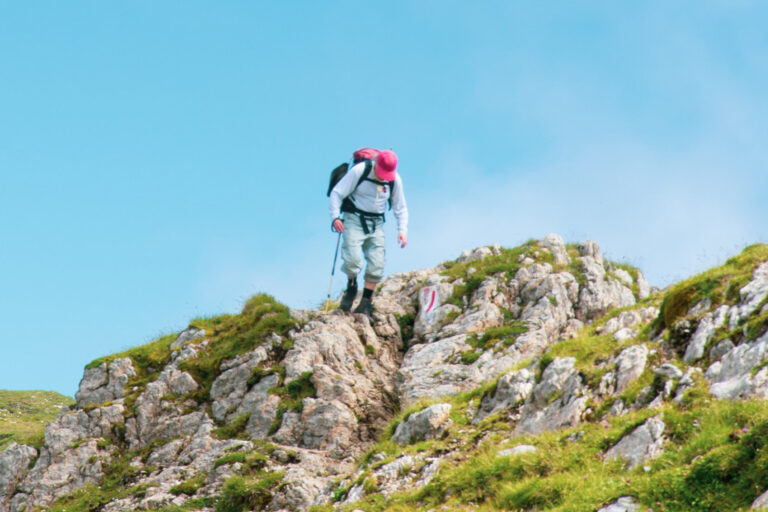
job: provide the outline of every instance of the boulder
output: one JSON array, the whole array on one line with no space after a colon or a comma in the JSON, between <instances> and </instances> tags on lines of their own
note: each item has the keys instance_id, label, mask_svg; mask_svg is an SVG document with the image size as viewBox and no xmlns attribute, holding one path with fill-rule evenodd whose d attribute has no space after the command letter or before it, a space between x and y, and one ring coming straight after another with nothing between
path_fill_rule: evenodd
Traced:
<instances>
[{"instance_id":1,"label":"boulder","mask_svg":"<svg viewBox=\"0 0 768 512\"><path fill-rule=\"evenodd\" d=\"M502 450L497 453L497 457L510 457L528 453L535 453L537 450L535 446L529 445L518 445L512 448Z\"/></svg>"},{"instance_id":2,"label":"boulder","mask_svg":"<svg viewBox=\"0 0 768 512\"><path fill-rule=\"evenodd\" d=\"M648 349L643 345L633 345L625 349L616 357L615 362L617 368L615 393L620 394L627 388L629 384L640 376L644 371L648 355Z\"/></svg>"},{"instance_id":3,"label":"boulder","mask_svg":"<svg viewBox=\"0 0 768 512\"><path fill-rule=\"evenodd\" d=\"M633 498L628 496L625 496L620 498L616 501L600 509L596 512L640 512L640 506Z\"/></svg>"},{"instance_id":4,"label":"boulder","mask_svg":"<svg viewBox=\"0 0 768 512\"><path fill-rule=\"evenodd\" d=\"M646 461L657 457L662 454L664 441L663 434L665 427L665 423L659 417L651 418L624 437L615 445L606 452L605 456L607 460L621 458L626 460L626 468L630 470Z\"/></svg>"},{"instance_id":5,"label":"boulder","mask_svg":"<svg viewBox=\"0 0 768 512\"><path fill-rule=\"evenodd\" d=\"M699 360L704 356L706 347L715 333L725 322L729 308L727 305L723 305L713 313L707 313L700 321L687 347L683 358L684 362L690 364Z\"/></svg>"},{"instance_id":6,"label":"boulder","mask_svg":"<svg viewBox=\"0 0 768 512\"><path fill-rule=\"evenodd\" d=\"M549 234L540 241L539 245L549 250L553 255L555 264L560 265L566 265L570 263L571 259L567 252L563 238L556 234Z\"/></svg>"},{"instance_id":7,"label":"boulder","mask_svg":"<svg viewBox=\"0 0 768 512\"><path fill-rule=\"evenodd\" d=\"M96 367L86 369L75 396L77 407L81 408L91 405L96 405L117 400L124 397L124 388L136 373L130 358L119 358L107 363L103 363Z\"/></svg>"},{"instance_id":8,"label":"boulder","mask_svg":"<svg viewBox=\"0 0 768 512\"><path fill-rule=\"evenodd\" d=\"M391 439L398 444L405 445L415 442L436 438L443 432L450 422L449 416L451 409L451 405L447 403L440 403L428 407L421 411L412 414L398 425Z\"/></svg>"}]
</instances>

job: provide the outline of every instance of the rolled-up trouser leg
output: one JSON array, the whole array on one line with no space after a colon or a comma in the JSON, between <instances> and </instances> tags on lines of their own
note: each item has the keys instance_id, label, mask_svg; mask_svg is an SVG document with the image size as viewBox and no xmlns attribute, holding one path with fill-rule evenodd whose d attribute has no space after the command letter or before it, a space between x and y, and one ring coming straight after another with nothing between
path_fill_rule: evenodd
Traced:
<instances>
[{"instance_id":1,"label":"rolled-up trouser leg","mask_svg":"<svg viewBox=\"0 0 768 512\"><path fill-rule=\"evenodd\" d=\"M346 214L344 221L343 241L342 248L342 259L343 263L341 268L343 272L350 276L356 276L362 271L363 263L362 247L366 236L364 233L358 216L353 214Z\"/></svg>"},{"instance_id":2,"label":"rolled-up trouser leg","mask_svg":"<svg viewBox=\"0 0 768 512\"><path fill-rule=\"evenodd\" d=\"M386 254L384 233L382 221L377 219L373 225L376 227L366 236L362 246L363 251L367 263L365 277L365 281L377 283L382 280L384 273L385 260Z\"/></svg>"}]
</instances>

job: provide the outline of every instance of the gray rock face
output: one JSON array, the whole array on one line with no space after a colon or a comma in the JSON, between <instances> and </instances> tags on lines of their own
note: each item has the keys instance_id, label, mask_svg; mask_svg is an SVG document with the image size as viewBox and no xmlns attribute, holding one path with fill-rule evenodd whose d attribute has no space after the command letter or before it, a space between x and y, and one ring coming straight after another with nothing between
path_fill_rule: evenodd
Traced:
<instances>
[{"instance_id":1,"label":"gray rock face","mask_svg":"<svg viewBox=\"0 0 768 512\"><path fill-rule=\"evenodd\" d=\"M650 419L623 438L614 446L606 452L606 459L624 458L627 463L627 469L630 470L648 460L658 457L663 451L663 445L664 441L663 434L665 425L659 417Z\"/></svg>"},{"instance_id":2,"label":"gray rock face","mask_svg":"<svg viewBox=\"0 0 768 512\"><path fill-rule=\"evenodd\" d=\"M567 252L563 238L556 234L549 234L540 241L540 245L548 249L554 257L555 264L560 265L565 265L570 263L571 259Z\"/></svg>"},{"instance_id":3,"label":"gray rock face","mask_svg":"<svg viewBox=\"0 0 768 512\"><path fill-rule=\"evenodd\" d=\"M180 333L176 340L171 344L171 349L177 349L181 348L187 344L198 339L201 339L205 337L205 331L203 330L192 327L187 328L187 329Z\"/></svg>"},{"instance_id":4,"label":"gray rock face","mask_svg":"<svg viewBox=\"0 0 768 512\"><path fill-rule=\"evenodd\" d=\"M584 320L591 320L613 308L630 306L635 304L635 298L630 288L619 281L606 278L606 271L601 261L589 256L582 256L582 270L586 279L586 284L581 287L579 294L579 303L576 310L577 318Z\"/></svg>"},{"instance_id":5,"label":"gray rock face","mask_svg":"<svg viewBox=\"0 0 768 512\"><path fill-rule=\"evenodd\" d=\"M499 378L494 394L483 397L477 414L473 421L475 425L487 417L506 409L521 405L530 394L535 384L535 375L527 369L524 369L519 371L506 374Z\"/></svg>"},{"instance_id":6,"label":"gray rock face","mask_svg":"<svg viewBox=\"0 0 768 512\"><path fill-rule=\"evenodd\" d=\"M638 378L644 371L648 355L648 349L643 345L634 345L623 350L617 357L615 361L617 367L616 382L616 394L621 394L631 382Z\"/></svg>"},{"instance_id":7,"label":"gray rock face","mask_svg":"<svg viewBox=\"0 0 768 512\"><path fill-rule=\"evenodd\" d=\"M766 491L753 501L750 508L752 510L763 510L768 509L768 491Z\"/></svg>"},{"instance_id":8,"label":"gray rock face","mask_svg":"<svg viewBox=\"0 0 768 512\"><path fill-rule=\"evenodd\" d=\"M347 315L291 311L304 324L285 336L294 347L285 354L275 348L287 340L275 334L262 346L222 362L210 390L210 402L198 404L200 384L180 364L211 348L205 332L190 327L171 344L170 362L152 375L153 381L132 389L127 401L123 390L136 374L129 358L87 370L77 395L78 409L64 413L47 428L45 445L38 454L18 446L0 453L0 512L45 508L56 498L90 483L98 484L108 463L124 448L146 451L131 462L141 472L136 483L148 485L146 491L105 504L104 512L183 506L188 497L171 493L172 486L202 473L207 479L197 496L217 496L225 479L243 469L239 463L214 465L224 454L257 449L263 439L277 445L266 468L283 473L286 485L275 492L269 511L306 510L311 506L329 504L341 479L351 485L360 474L354 460L372 444L397 410L419 400L457 394L500 376L494 391L483 397L468 414L476 424L492 414L503 413L516 426L512 436L577 425L582 419L593 394L576 371L573 358L554 359L536 384L535 372L540 356L555 342L579 335L584 326L610 308L635 304L631 289L636 285L643 295L643 280L603 261L600 247L592 241L579 246L585 281L562 269L571 261L561 237L551 234L517 261L518 268L513 277L503 272L486 276L478 288L452 305L447 302L461 283L439 274L446 266L388 276L375 294L373 319ZM408 454L371 470L379 492L385 496L427 485L443 464L454 462L449 453L430 458ZM439 403L409 416L396 430L392 438L401 445L443 436L451 423L449 403ZM630 383L647 364L647 349L642 345L626 348L614 361L610 394ZM296 408L284 410L277 425L281 396L269 390L297 379L308 379L314 389ZM653 307L624 312L606 325L605 333L635 333L659 312ZM214 431L247 413L248 419L242 439L218 439ZM460 261L474 262L502 253L497 245L465 253ZM483 349L479 342L492 327L514 326L514 334L502 334ZM402 340L398 316L415 316L413 339ZM498 456L516 456L536 450L533 446L521 445L498 452ZM364 497L366 486L351 486L346 504ZM119 437L113 445L101 439ZM446 439L447 446L461 441Z\"/></svg>"},{"instance_id":9,"label":"gray rock face","mask_svg":"<svg viewBox=\"0 0 768 512\"><path fill-rule=\"evenodd\" d=\"M458 259L459 263L464 263L475 260L482 259L488 256L492 255L496 255L500 254L501 249L499 245L493 245L491 246L478 248L471 251L465 250Z\"/></svg>"},{"instance_id":10,"label":"gray rock face","mask_svg":"<svg viewBox=\"0 0 768 512\"><path fill-rule=\"evenodd\" d=\"M432 301L432 291L438 297L446 297L448 292L441 288L447 284L438 276L424 276L425 285L416 293L421 307L417 317L418 343L410 347L396 376L396 383L405 405L423 398L436 398L465 391L506 372L518 363L539 357L550 344L565 336L573 336L581 322L577 317L591 319L610 307L634 304L635 299L630 289L621 282L606 275L602 261L585 255L582 260L589 280L581 287L574 276L566 272L556 273L551 265L525 261L512 280L507 281L500 275L487 277L472 295L461 312L454 306L444 310L444 303L435 307ZM492 351L485 351L472 363L461 362L461 355L473 349L467 342L468 335L482 336L484 330L502 325L505 321L502 309L507 310L520 322L527 326L528 331L518 336L513 343ZM567 251L558 236L539 243L548 250L560 253L563 258L567 257ZM646 308L633 314L634 321L648 321L659 312L654 308ZM593 243L586 245L589 254L599 254L599 247ZM429 321L423 309L431 304L434 312ZM457 315L452 321L446 320L448 314Z\"/></svg>"},{"instance_id":11,"label":"gray rock face","mask_svg":"<svg viewBox=\"0 0 768 512\"><path fill-rule=\"evenodd\" d=\"M258 347L239 359L235 362L226 361L223 365L226 369L215 379L211 387L212 413L216 420L221 421L227 419L231 420L235 416L243 413L238 410L248 390L247 384L254 369L269 359L267 351L264 347Z\"/></svg>"},{"instance_id":12,"label":"gray rock face","mask_svg":"<svg viewBox=\"0 0 768 512\"><path fill-rule=\"evenodd\" d=\"M679 380L684 376L683 372L673 364L669 363L665 363L659 367L654 369L654 374L670 379L674 379Z\"/></svg>"},{"instance_id":13,"label":"gray rock face","mask_svg":"<svg viewBox=\"0 0 768 512\"><path fill-rule=\"evenodd\" d=\"M734 348L724 355L721 360L713 363L707 370L705 374L706 378L711 382L710 391L716 398L727 399L746 398L752 396L768 396L768 368L763 368L754 376L749 372L765 360L768 349L768 333L752 343L744 343Z\"/></svg>"},{"instance_id":14,"label":"gray rock face","mask_svg":"<svg viewBox=\"0 0 768 512\"><path fill-rule=\"evenodd\" d=\"M718 361L725 355L732 350L735 346L730 339L726 338L713 347L711 351L709 356L712 361Z\"/></svg>"},{"instance_id":15,"label":"gray rock face","mask_svg":"<svg viewBox=\"0 0 768 512\"><path fill-rule=\"evenodd\" d=\"M557 429L575 425L581 420L581 416L586 407L589 397L580 377L573 367L576 359L570 358L557 358L551 362L543 372L541 382L534 387L521 412L521 418L514 431L514 435L532 434L536 435L544 431Z\"/></svg>"},{"instance_id":16,"label":"gray rock face","mask_svg":"<svg viewBox=\"0 0 768 512\"><path fill-rule=\"evenodd\" d=\"M626 496L620 498L615 502L609 505L598 510L598 512L640 512L640 505L632 497Z\"/></svg>"},{"instance_id":17,"label":"gray rock face","mask_svg":"<svg viewBox=\"0 0 768 512\"><path fill-rule=\"evenodd\" d=\"M579 253L583 257L589 257L594 259L594 260L602 265L603 261L601 249L597 242L591 241L582 241L578 246Z\"/></svg>"},{"instance_id":18,"label":"gray rock face","mask_svg":"<svg viewBox=\"0 0 768 512\"><path fill-rule=\"evenodd\" d=\"M739 325L740 321L746 318L758 309L760 305L768 295L768 261L763 263L754 271L752 280L740 290L740 302L738 306L733 308L730 313L730 328L733 329Z\"/></svg>"},{"instance_id":19,"label":"gray rock face","mask_svg":"<svg viewBox=\"0 0 768 512\"><path fill-rule=\"evenodd\" d=\"M698 326L686 349L683 361L689 364L699 360L704 356L705 349L718 328L724 325L729 309L727 305L719 307L714 313L708 313L703 317Z\"/></svg>"},{"instance_id":20,"label":"gray rock face","mask_svg":"<svg viewBox=\"0 0 768 512\"><path fill-rule=\"evenodd\" d=\"M511 457L524 454L531 453L535 453L537 450L535 446L529 445L518 445L512 448L502 450L497 453L497 457Z\"/></svg>"},{"instance_id":21,"label":"gray rock face","mask_svg":"<svg viewBox=\"0 0 768 512\"><path fill-rule=\"evenodd\" d=\"M376 469L370 478L376 482L378 488L376 493L385 496L390 496L396 492L412 491L426 485L434 478L440 465L440 459L426 459L420 456L404 455ZM350 504L360 500L365 496L364 487L361 483L351 488L344 503Z\"/></svg>"},{"instance_id":22,"label":"gray rock face","mask_svg":"<svg viewBox=\"0 0 768 512\"><path fill-rule=\"evenodd\" d=\"M407 419L398 425L392 438L397 444L406 445L415 442L436 438L446 428L449 423L449 417L451 405L446 403L432 405L417 413L409 415Z\"/></svg>"},{"instance_id":23,"label":"gray rock face","mask_svg":"<svg viewBox=\"0 0 768 512\"><path fill-rule=\"evenodd\" d=\"M0 510L8 510L9 505L9 498L16 487L24 478L28 472L30 463L34 461L38 454L34 448L29 446L13 443L0 453Z\"/></svg>"},{"instance_id":24,"label":"gray rock face","mask_svg":"<svg viewBox=\"0 0 768 512\"><path fill-rule=\"evenodd\" d=\"M96 405L117 400L124 396L124 389L131 377L136 375L132 362L129 358L121 358L111 361L108 366L105 362L98 367L86 369L75 397L77 406L81 408L90 405Z\"/></svg>"}]
</instances>

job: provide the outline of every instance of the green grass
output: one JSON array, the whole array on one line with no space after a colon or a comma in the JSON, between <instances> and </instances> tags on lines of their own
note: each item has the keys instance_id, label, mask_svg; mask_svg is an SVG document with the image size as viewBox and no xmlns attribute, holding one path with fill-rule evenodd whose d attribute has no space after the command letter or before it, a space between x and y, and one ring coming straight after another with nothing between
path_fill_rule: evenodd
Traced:
<instances>
[{"instance_id":1,"label":"green grass","mask_svg":"<svg viewBox=\"0 0 768 512\"><path fill-rule=\"evenodd\" d=\"M68 407L75 403L73 399L55 392L45 391L10 391L0 390L0 451L13 442L32 445L38 447L42 446L42 439L46 425L55 419L63 405Z\"/></svg>"},{"instance_id":2,"label":"green grass","mask_svg":"<svg viewBox=\"0 0 768 512\"><path fill-rule=\"evenodd\" d=\"M193 396L200 403L210 402L210 389L213 381L219 373L219 367L223 361L249 351L268 342L272 333L285 337L289 330L298 326L297 321L290 316L289 308L266 294L258 294L249 299L245 304L240 314L232 315L228 314L207 318L199 318L192 321L189 326L205 330L209 343L196 357L182 362L180 368L190 373L200 386ZM125 403L130 409L139 395L145 387L169 361L172 353L170 346L179 334L171 333L149 343L115 354L97 359L87 365L86 368L93 368L118 358L127 357L131 359L137 374L126 386L134 391L127 393ZM290 340L284 337L282 343L270 347L278 361L292 347Z\"/></svg>"},{"instance_id":3,"label":"green grass","mask_svg":"<svg viewBox=\"0 0 768 512\"><path fill-rule=\"evenodd\" d=\"M240 315L223 315L211 318L193 320L190 325L194 327L205 329L211 343L198 357L181 362L180 368L190 373L201 386L195 397L199 403L210 402L210 390L213 380L218 376L221 363L225 360L246 352L266 343L272 333L283 336L298 325L296 320L291 317L288 307L279 303L269 295L260 294L248 299ZM290 341L285 337L280 344L271 346L279 361L292 346Z\"/></svg>"},{"instance_id":4,"label":"green grass","mask_svg":"<svg viewBox=\"0 0 768 512\"><path fill-rule=\"evenodd\" d=\"M709 298L714 306L725 303L732 304L738 301L740 289L751 280L753 271L758 265L768 259L768 244L756 244L745 248L742 253L727 260L724 264L701 273L673 286L666 294L662 303L660 315L654 326L657 331L670 327L679 319L686 314L691 307L703 300Z\"/></svg>"},{"instance_id":5,"label":"green grass","mask_svg":"<svg viewBox=\"0 0 768 512\"><path fill-rule=\"evenodd\" d=\"M687 402L683 409L667 406L660 411L643 410L603 422L586 423L572 429L519 438L504 444L509 436L503 431L510 426L498 421L484 422L481 426L488 439L455 463L447 463L431 483L419 490L397 494L383 501L380 496L370 496L348 508L360 508L370 512L420 510L444 506L452 510L537 510L578 512L597 509L625 495L635 496L645 508L673 512L744 510L768 485L768 404L760 400L741 402L722 402L703 397ZM628 472L621 461L604 462L602 454L649 417L663 412L668 440L664 455L648 463L649 472L639 468ZM538 452L515 457L496 457L499 449L519 443L534 444ZM584 432L578 442L569 441L569 436L580 431ZM478 435L470 431L465 433L465 443Z\"/></svg>"},{"instance_id":6,"label":"green grass","mask_svg":"<svg viewBox=\"0 0 768 512\"><path fill-rule=\"evenodd\" d=\"M221 496L216 505L216 512L242 512L248 510L262 510L272 499L272 493L283 485L281 473L261 471L245 477L237 475L230 477L224 485Z\"/></svg>"},{"instance_id":7,"label":"green grass","mask_svg":"<svg viewBox=\"0 0 768 512\"><path fill-rule=\"evenodd\" d=\"M316 397L317 391L311 379L313 372L305 372L298 378L286 384L282 384L269 390L270 393L280 396L281 400L278 406L277 413L269 430L269 436L275 433L280 429L285 412L292 411L299 413L303 411L303 398Z\"/></svg>"},{"instance_id":8,"label":"green grass","mask_svg":"<svg viewBox=\"0 0 768 512\"><path fill-rule=\"evenodd\" d=\"M522 322L513 321L505 325L488 329L480 336L475 334L471 335L467 338L467 343L471 346L482 351L489 349L493 349L497 351L512 345L518 337L529 330L526 324Z\"/></svg>"},{"instance_id":9,"label":"green grass","mask_svg":"<svg viewBox=\"0 0 768 512\"><path fill-rule=\"evenodd\" d=\"M552 263L553 257L550 253L541 249L536 241L531 240L520 246L512 249L503 248L499 255L490 255L485 258L462 263L454 261L444 263L443 275L447 276L453 280L462 279L464 284L455 284L453 296L447 302L462 308L464 307L464 300L469 298L487 276L502 273L510 279L522 265L518 260L521 256L526 257L530 256L539 262L547 262ZM538 250L538 258L533 256ZM469 269L474 269L470 274Z\"/></svg>"}]
</instances>

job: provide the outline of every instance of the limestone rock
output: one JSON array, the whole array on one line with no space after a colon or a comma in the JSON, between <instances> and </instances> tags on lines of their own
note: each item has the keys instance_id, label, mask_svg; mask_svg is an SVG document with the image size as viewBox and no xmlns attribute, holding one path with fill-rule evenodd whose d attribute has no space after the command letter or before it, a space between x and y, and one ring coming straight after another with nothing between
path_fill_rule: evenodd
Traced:
<instances>
[{"instance_id":1,"label":"limestone rock","mask_svg":"<svg viewBox=\"0 0 768 512\"><path fill-rule=\"evenodd\" d=\"M178 349L195 340L204 338L206 334L204 330L195 328L193 327L189 327L178 335L178 336L171 345L171 349Z\"/></svg>"},{"instance_id":2,"label":"limestone rock","mask_svg":"<svg viewBox=\"0 0 768 512\"><path fill-rule=\"evenodd\" d=\"M740 301L738 306L733 308L730 313L730 328L733 329L737 327L740 321L746 318L754 312L762 303L768 295L768 260L757 267L753 274L752 280L740 290Z\"/></svg>"},{"instance_id":3,"label":"limestone rock","mask_svg":"<svg viewBox=\"0 0 768 512\"><path fill-rule=\"evenodd\" d=\"M626 496L618 499L618 500L611 504L599 509L597 512L640 512L640 505L632 497Z\"/></svg>"},{"instance_id":4,"label":"limestone rock","mask_svg":"<svg viewBox=\"0 0 768 512\"><path fill-rule=\"evenodd\" d=\"M663 445L664 441L663 434L665 427L665 423L658 417L649 419L631 433L624 437L615 445L606 452L606 459L624 458L627 463L627 469L630 470L648 460L658 457L663 451Z\"/></svg>"},{"instance_id":5,"label":"limestone rock","mask_svg":"<svg viewBox=\"0 0 768 512\"><path fill-rule=\"evenodd\" d=\"M678 367L673 364L669 363L665 363L659 367L654 369L654 374L670 379L674 379L678 380L682 378L684 374Z\"/></svg>"},{"instance_id":6,"label":"limestone rock","mask_svg":"<svg viewBox=\"0 0 768 512\"><path fill-rule=\"evenodd\" d=\"M473 419L473 424L477 424L485 418L503 410L522 404L531 392L535 383L535 377L533 373L526 369L506 374L499 378L494 393L484 396L480 405L477 416Z\"/></svg>"},{"instance_id":7,"label":"limestone rock","mask_svg":"<svg viewBox=\"0 0 768 512\"><path fill-rule=\"evenodd\" d=\"M458 260L459 263L464 263L475 260L479 259L483 259L488 256L495 255L500 253L500 246L496 245L491 246L478 248L471 251L464 250Z\"/></svg>"},{"instance_id":8,"label":"limestone rock","mask_svg":"<svg viewBox=\"0 0 768 512\"><path fill-rule=\"evenodd\" d=\"M398 425L392 438L397 444L406 445L415 442L436 438L448 425L450 421L449 417L451 405L447 403L443 403L430 406L419 412L409 415L407 419L402 422Z\"/></svg>"},{"instance_id":9,"label":"limestone rock","mask_svg":"<svg viewBox=\"0 0 768 512\"><path fill-rule=\"evenodd\" d=\"M621 394L631 382L638 378L643 372L647 361L648 353L648 349L643 345L636 345L625 348L616 358L615 361L617 367L616 386L616 394Z\"/></svg>"},{"instance_id":10,"label":"limestone rock","mask_svg":"<svg viewBox=\"0 0 768 512\"><path fill-rule=\"evenodd\" d=\"M705 376L711 382L710 391L715 397L723 399L747 398L753 396L768 397L768 367L761 369L756 375L751 375L751 371L765 360L768 350L768 332L760 338L750 343L744 343L734 348L724 355L720 360L715 362L707 369Z\"/></svg>"},{"instance_id":11,"label":"limestone rock","mask_svg":"<svg viewBox=\"0 0 768 512\"><path fill-rule=\"evenodd\" d=\"M216 420L222 421L227 418L231 420L248 391L247 384L254 369L269 359L267 351L264 347L259 347L243 356L238 357L235 361L225 361L222 367L226 368L214 381L211 387L212 413Z\"/></svg>"},{"instance_id":12,"label":"limestone rock","mask_svg":"<svg viewBox=\"0 0 768 512\"><path fill-rule=\"evenodd\" d=\"M755 510L763 510L768 509L768 491L766 491L753 501L751 505L750 509Z\"/></svg>"},{"instance_id":13,"label":"limestone rock","mask_svg":"<svg viewBox=\"0 0 768 512\"><path fill-rule=\"evenodd\" d=\"M569 264L571 260L568 254L562 237L556 234L549 234L540 241L540 245L548 249L554 257L555 264L560 265L565 265Z\"/></svg>"},{"instance_id":14,"label":"limestone rock","mask_svg":"<svg viewBox=\"0 0 768 512\"><path fill-rule=\"evenodd\" d=\"M130 358L119 358L108 363L103 363L97 367L86 369L78 391L75 396L77 407L81 408L86 406L118 400L124 396L124 389L131 377L136 375L132 362Z\"/></svg>"},{"instance_id":15,"label":"limestone rock","mask_svg":"<svg viewBox=\"0 0 768 512\"><path fill-rule=\"evenodd\" d=\"M512 448L502 450L497 453L497 457L508 457L515 456L528 453L535 453L537 450L535 446L529 445L518 445Z\"/></svg>"},{"instance_id":16,"label":"limestone rock","mask_svg":"<svg viewBox=\"0 0 768 512\"><path fill-rule=\"evenodd\" d=\"M728 338L726 338L718 343L718 344L711 349L709 356L711 361L718 361L725 355L732 350L735 346L732 341Z\"/></svg>"},{"instance_id":17,"label":"limestone rock","mask_svg":"<svg viewBox=\"0 0 768 512\"><path fill-rule=\"evenodd\" d=\"M705 349L717 329L724 325L729 308L727 305L723 305L713 313L707 313L700 322L687 347L683 358L684 362L690 364L702 358L705 352Z\"/></svg>"},{"instance_id":18,"label":"limestone rock","mask_svg":"<svg viewBox=\"0 0 768 512\"><path fill-rule=\"evenodd\" d=\"M514 432L515 435L531 434L535 435L548 430L554 430L568 426L575 426L580 420L589 398L580 376L573 367L575 362L575 358L555 358L543 372L541 382L534 387L521 412L521 418Z\"/></svg>"},{"instance_id":19,"label":"limestone rock","mask_svg":"<svg viewBox=\"0 0 768 512\"><path fill-rule=\"evenodd\" d=\"M630 288L619 281L612 279L606 279L606 271L601 261L591 256L582 256L582 270L587 281L579 290L579 303L576 312L579 319L590 320L612 308L619 307L626 307L635 304L635 298Z\"/></svg>"},{"instance_id":20,"label":"limestone rock","mask_svg":"<svg viewBox=\"0 0 768 512\"><path fill-rule=\"evenodd\" d=\"M30 463L34 461L38 454L37 450L30 446L22 445L15 443L11 443L7 448L0 452L0 510L5 510L8 505L8 500L17 486L28 472Z\"/></svg>"},{"instance_id":21,"label":"limestone rock","mask_svg":"<svg viewBox=\"0 0 768 512\"><path fill-rule=\"evenodd\" d=\"M579 253L583 257L591 257L597 262L602 265L603 261L601 249L597 242L591 241L582 241L578 246Z\"/></svg>"},{"instance_id":22,"label":"limestone rock","mask_svg":"<svg viewBox=\"0 0 768 512\"><path fill-rule=\"evenodd\" d=\"M461 309L452 304L446 304L446 301L452 297L454 285L444 281L448 278L444 276L434 275L427 279L425 286L418 293L419 311L414 324L414 336L423 337L427 334L439 331L449 314L456 314L461 312Z\"/></svg>"}]
</instances>

